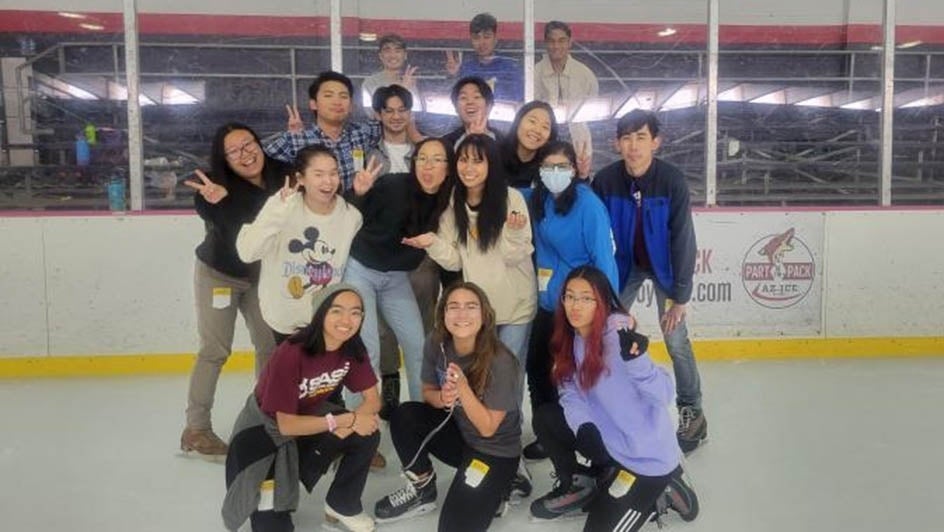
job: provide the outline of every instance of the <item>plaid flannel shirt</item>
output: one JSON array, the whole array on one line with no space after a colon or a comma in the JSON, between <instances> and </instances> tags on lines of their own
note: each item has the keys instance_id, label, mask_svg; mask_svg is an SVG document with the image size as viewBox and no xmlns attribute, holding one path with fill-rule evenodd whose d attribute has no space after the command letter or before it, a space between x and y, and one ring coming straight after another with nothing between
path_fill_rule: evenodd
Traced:
<instances>
[{"instance_id":1,"label":"plaid flannel shirt","mask_svg":"<svg viewBox=\"0 0 944 532\"><path fill-rule=\"evenodd\" d=\"M298 151L308 146L315 145L325 146L333 151L338 159L341 182L345 191L351 189L355 173L364 168L366 155L374 149L382 138L382 127L379 121L372 120L364 122L347 122L343 128L340 137L336 142L328 136L315 124L305 127L301 133L283 132L265 146L265 152L275 159L293 164Z\"/></svg>"}]
</instances>

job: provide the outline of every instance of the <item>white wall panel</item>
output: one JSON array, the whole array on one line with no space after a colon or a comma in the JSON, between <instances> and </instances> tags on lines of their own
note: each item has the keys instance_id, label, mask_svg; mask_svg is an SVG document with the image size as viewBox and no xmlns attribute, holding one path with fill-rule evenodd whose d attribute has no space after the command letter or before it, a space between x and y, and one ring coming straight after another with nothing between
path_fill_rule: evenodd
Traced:
<instances>
[{"instance_id":1,"label":"white wall panel","mask_svg":"<svg viewBox=\"0 0 944 532\"><path fill-rule=\"evenodd\" d=\"M828 336L944 336L944 211L914 211L906 213L891 211L870 211L866 212L835 212L827 214L827 261L826 332Z\"/></svg>"},{"instance_id":2,"label":"white wall panel","mask_svg":"<svg viewBox=\"0 0 944 532\"><path fill-rule=\"evenodd\" d=\"M43 355L47 353L44 258L43 253L43 219L25 218L0 218L0 248L4 257L0 262L0 336L0 356L15 355Z\"/></svg>"},{"instance_id":3,"label":"white wall panel","mask_svg":"<svg viewBox=\"0 0 944 532\"><path fill-rule=\"evenodd\" d=\"M793 337L944 336L944 246L939 243L944 230L944 211L917 210L909 211L759 212L698 212L695 217L699 248L690 321L694 338ZM0 356L162 353L193 353L197 347L192 297L193 249L204 233L200 219L191 215L123 216L0 218L0 242L6 259L0 264L0 292L5 296L0 312ZM749 296L758 283L745 282L746 263L765 263L767 255L757 255L758 250L792 229L792 242L780 263L800 274L777 273L763 279L779 286L792 279L797 287L810 289L802 297L780 308ZM643 330L656 331L655 311L645 309L649 292L644 288L637 308ZM234 349L250 349L248 336L240 318Z\"/></svg>"}]
</instances>

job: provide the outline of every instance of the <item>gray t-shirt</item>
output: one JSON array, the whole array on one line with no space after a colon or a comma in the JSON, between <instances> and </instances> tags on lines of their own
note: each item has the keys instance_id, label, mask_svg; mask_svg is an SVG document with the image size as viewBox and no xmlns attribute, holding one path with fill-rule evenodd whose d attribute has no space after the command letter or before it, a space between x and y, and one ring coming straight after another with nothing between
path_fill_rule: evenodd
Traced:
<instances>
[{"instance_id":1,"label":"gray t-shirt","mask_svg":"<svg viewBox=\"0 0 944 532\"><path fill-rule=\"evenodd\" d=\"M516 358L502 345L498 355L493 359L483 395L478 398L490 410L505 411L506 414L494 435L488 438L482 436L474 426L460 405L454 413L462 437L469 446L480 452L499 457L515 457L521 454L521 416L519 401L522 391L519 384L521 369ZM472 362L471 356L458 357L450 340L441 345L430 338L426 340L421 376L424 383L440 387L448 364L454 362L466 373Z\"/></svg>"}]
</instances>

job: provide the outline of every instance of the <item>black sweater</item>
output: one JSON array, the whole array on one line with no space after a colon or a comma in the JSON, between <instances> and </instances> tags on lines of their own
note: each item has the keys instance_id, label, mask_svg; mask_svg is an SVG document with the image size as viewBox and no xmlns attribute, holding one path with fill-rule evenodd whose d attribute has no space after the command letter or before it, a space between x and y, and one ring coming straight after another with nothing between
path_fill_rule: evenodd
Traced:
<instances>
[{"instance_id":1,"label":"black sweater","mask_svg":"<svg viewBox=\"0 0 944 532\"><path fill-rule=\"evenodd\" d=\"M416 268L425 256L425 251L401 244L402 238L415 236L421 233L435 230L438 219L434 220L436 196L423 193L412 174L398 173L380 176L367 193L357 198L352 189L345 193L345 197L362 212L363 224L353 241L350 256L369 268L380 271L411 271Z\"/></svg>"},{"instance_id":2,"label":"black sweater","mask_svg":"<svg viewBox=\"0 0 944 532\"><path fill-rule=\"evenodd\" d=\"M258 187L241 178L228 182L214 181L225 187L228 193L226 197L216 204L210 204L198 193L193 194L196 212L204 220L206 233L203 242L198 245L195 251L197 258L212 268L227 275L240 278L247 278L253 281L258 279L259 266L258 261L248 265L240 260L235 245L236 239L242 225L253 221L267 199L281 188L289 171L288 165L267 157L263 171L263 188Z\"/></svg>"}]
</instances>

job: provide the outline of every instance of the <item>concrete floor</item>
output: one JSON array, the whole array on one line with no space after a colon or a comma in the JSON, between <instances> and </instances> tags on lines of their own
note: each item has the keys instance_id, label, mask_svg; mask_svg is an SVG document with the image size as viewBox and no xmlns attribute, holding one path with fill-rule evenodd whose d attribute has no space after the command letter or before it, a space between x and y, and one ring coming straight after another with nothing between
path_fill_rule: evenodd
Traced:
<instances>
[{"instance_id":1,"label":"concrete floor","mask_svg":"<svg viewBox=\"0 0 944 532\"><path fill-rule=\"evenodd\" d=\"M944 525L944 497L939 488L944 469L942 406L944 402L944 358L874 360L815 360L700 364L711 441L688 458L687 467L700 499L702 512L696 521L686 524L673 515L666 523L669 530L735 532L941 530ZM224 491L223 466L181 456L176 448L183 425L187 380L186 376L0 381L0 529L12 531L223 531L219 510ZM249 374L233 374L221 378L213 422L225 439L253 381ZM381 447L390 461L387 471L370 476L364 497L365 508L402 484L388 434ZM537 525L529 523L526 505L493 522L492 530L581 530L582 521ZM295 520L298 531L320 528L325 481L310 495L304 494ZM388 531L435 530L436 513L420 519L380 527ZM531 466L537 496L551 489L548 462ZM440 465L441 498L452 472Z\"/></svg>"}]
</instances>

